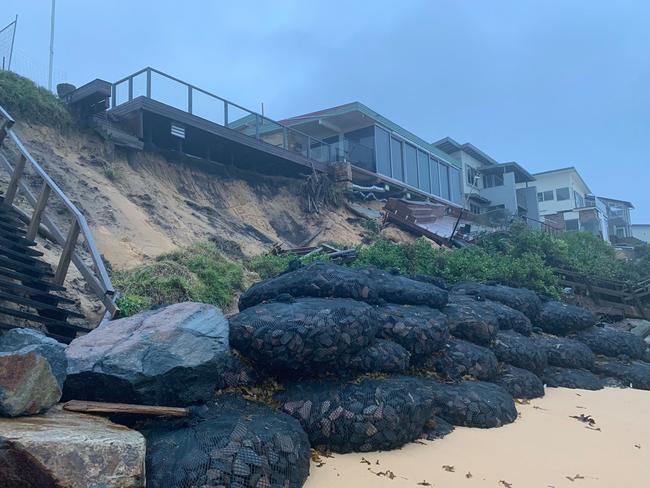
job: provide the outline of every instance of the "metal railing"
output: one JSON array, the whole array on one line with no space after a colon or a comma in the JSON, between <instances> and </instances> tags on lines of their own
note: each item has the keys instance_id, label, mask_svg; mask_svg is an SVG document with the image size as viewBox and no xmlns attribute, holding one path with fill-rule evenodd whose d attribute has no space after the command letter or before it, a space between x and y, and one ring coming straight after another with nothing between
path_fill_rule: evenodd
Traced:
<instances>
[{"instance_id":1,"label":"metal railing","mask_svg":"<svg viewBox=\"0 0 650 488\"><path fill-rule=\"evenodd\" d=\"M75 265L93 292L101 301L112 318L120 312L114 302L115 292L103 261L97 248L91 231L84 216L41 166L24 146L12 128L14 121L4 108L0 106L0 149L6 148L9 155L8 140L12 143L18 157L13 167L4 151L0 151L0 165L10 174L10 180L1 205L15 208L29 223L25 238L33 240L40 231L63 248L55 272L53 280L56 285L63 285L71 262ZM56 196L63 205L72 222L66 234L45 213L52 195ZM30 215L13 205L19 192L32 207L34 212ZM81 235L93 265L89 267L76 250L83 244L78 240ZM33 193L27 181L34 182L33 176L42 182L38 196ZM34 175L25 174L29 163Z\"/></svg>"}]
</instances>

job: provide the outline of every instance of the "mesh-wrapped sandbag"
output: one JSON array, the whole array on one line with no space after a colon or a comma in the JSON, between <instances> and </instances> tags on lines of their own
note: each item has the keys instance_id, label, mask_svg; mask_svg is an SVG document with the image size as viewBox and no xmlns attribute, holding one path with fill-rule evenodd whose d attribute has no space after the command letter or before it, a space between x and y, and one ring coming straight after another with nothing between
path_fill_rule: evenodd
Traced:
<instances>
[{"instance_id":1,"label":"mesh-wrapped sandbag","mask_svg":"<svg viewBox=\"0 0 650 488\"><path fill-rule=\"evenodd\" d=\"M603 388L603 382L593 373L584 369L578 369L564 368L552 366L548 366L543 373L543 379L545 384L549 387L560 387L576 389L599 390Z\"/></svg>"},{"instance_id":2,"label":"mesh-wrapped sandbag","mask_svg":"<svg viewBox=\"0 0 650 488\"><path fill-rule=\"evenodd\" d=\"M535 324L548 333L558 335L565 335L574 332L586 329L596 324L596 317L589 311L583 308L555 301L549 301L543 304Z\"/></svg>"},{"instance_id":3,"label":"mesh-wrapped sandbag","mask_svg":"<svg viewBox=\"0 0 650 488\"><path fill-rule=\"evenodd\" d=\"M436 309L422 306L388 304L377 308L380 324L377 336L398 343L410 352L413 360L417 360L443 348L449 337L446 316Z\"/></svg>"},{"instance_id":4,"label":"mesh-wrapped sandbag","mask_svg":"<svg viewBox=\"0 0 650 488\"><path fill-rule=\"evenodd\" d=\"M604 327L594 327L581 331L576 335L576 339L586 344L594 353L612 357L626 356L633 359L643 359L647 345L642 338L632 333L606 326Z\"/></svg>"},{"instance_id":5,"label":"mesh-wrapped sandbag","mask_svg":"<svg viewBox=\"0 0 650 488\"><path fill-rule=\"evenodd\" d=\"M442 351L435 353L419 364L420 369L436 371L442 378L453 381L457 381L464 378L474 378L489 381L495 378L497 374L497 358L490 349L460 340L450 340Z\"/></svg>"},{"instance_id":6,"label":"mesh-wrapped sandbag","mask_svg":"<svg viewBox=\"0 0 650 488\"><path fill-rule=\"evenodd\" d=\"M533 373L527 370L508 365L504 365L500 370L498 376L493 382L501 386L515 398L526 399L538 398L544 396L544 385L541 379Z\"/></svg>"},{"instance_id":7,"label":"mesh-wrapped sandbag","mask_svg":"<svg viewBox=\"0 0 650 488\"><path fill-rule=\"evenodd\" d=\"M244 356L260 367L276 373L299 373L303 375L322 374L347 368L352 357L373 342L378 328L377 316L371 305L350 299L301 298L292 302L273 302L265 303L246 309L230 319L230 344Z\"/></svg>"},{"instance_id":8,"label":"mesh-wrapped sandbag","mask_svg":"<svg viewBox=\"0 0 650 488\"><path fill-rule=\"evenodd\" d=\"M650 364L642 361L625 361L610 359L602 359L598 358L592 371L602 376L614 377L624 382L625 386L630 386L635 389L650 390Z\"/></svg>"},{"instance_id":9,"label":"mesh-wrapped sandbag","mask_svg":"<svg viewBox=\"0 0 650 488\"><path fill-rule=\"evenodd\" d=\"M580 369L591 369L595 360L595 356L591 350L582 342L567 338L562 338L550 336L543 336L538 338L538 343L546 350L549 365L563 368Z\"/></svg>"},{"instance_id":10,"label":"mesh-wrapped sandbag","mask_svg":"<svg viewBox=\"0 0 650 488\"><path fill-rule=\"evenodd\" d=\"M449 303L456 303L465 304L474 309L475 313L486 321L497 325L500 330L514 330L524 335L529 335L532 331L532 323L523 313L499 302L491 300L478 296L467 295L462 293L451 293L449 296Z\"/></svg>"},{"instance_id":11,"label":"mesh-wrapped sandbag","mask_svg":"<svg viewBox=\"0 0 650 488\"><path fill-rule=\"evenodd\" d=\"M384 379L373 379L363 378L357 381L347 382L332 380L310 380L286 385L286 390L275 395L275 399L281 403L283 410L298 419L308 434L313 448L343 453L394 449L421 436L425 425L432 417L432 399L431 390L426 381L414 378L398 376Z\"/></svg>"},{"instance_id":12,"label":"mesh-wrapped sandbag","mask_svg":"<svg viewBox=\"0 0 650 488\"><path fill-rule=\"evenodd\" d=\"M294 297L328 297L351 298L377 304L383 301L402 304L425 305L437 308L443 306L447 301L447 292L431 284L409 279L403 276L393 275L375 268L354 269L325 262L317 262L288 273L256 283L241 295L239 302L240 310L277 297L284 294L288 294Z\"/></svg>"},{"instance_id":13,"label":"mesh-wrapped sandbag","mask_svg":"<svg viewBox=\"0 0 650 488\"><path fill-rule=\"evenodd\" d=\"M443 438L452 432L455 428L452 424L441 418L434 415L425 426L424 432L421 437L423 439L430 440L434 440Z\"/></svg>"},{"instance_id":14,"label":"mesh-wrapped sandbag","mask_svg":"<svg viewBox=\"0 0 650 488\"><path fill-rule=\"evenodd\" d=\"M452 295L447 305L442 309L447 318L447 323L450 333L456 337L481 345L489 345L494 339L499 329L497 317L487 308L483 302L475 300L472 297L460 295Z\"/></svg>"},{"instance_id":15,"label":"mesh-wrapped sandbag","mask_svg":"<svg viewBox=\"0 0 650 488\"><path fill-rule=\"evenodd\" d=\"M463 283L453 287L452 292L480 297L494 301L499 302L523 313L532 321L536 318L541 308L541 302L536 293L530 290L522 288L516 288L500 285L491 285L475 283Z\"/></svg>"},{"instance_id":16,"label":"mesh-wrapped sandbag","mask_svg":"<svg viewBox=\"0 0 650 488\"><path fill-rule=\"evenodd\" d=\"M547 356L545 348L543 348L535 337L527 337L512 331L500 331L491 347L498 360L520 368L526 369L538 375L542 374L543 371L547 365Z\"/></svg>"},{"instance_id":17,"label":"mesh-wrapped sandbag","mask_svg":"<svg viewBox=\"0 0 650 488\"><path fill-rule=\"evenodd\" d=\"M156 420L145 425L142 431L147 441L146 470L148 488L235 487L245 488L278 487L297 488L302 486L309 474L310 448L308 437L297 420L283 413L275 411L261 404L248 402L234 395L217 396L208 406L193 409L191 417L177 420Z\"/></svg>"},{"instance_id":18,"label":"mesh-wrapped sandbag","mask_svg":"<svg viewBox=\"0 0 650 488\"><path fill-rule=\"evenodd\" d=\"M465 381L459 384L449 384L433 383L433 396L436 415L443 418L454 425L470 427L487 428L498 427L513 422L518 416L512 396L501 386L480 381Z\"/></svg>"},{"instance_id":19,"label":"mesh-wrapped sandbag","mask_svg":"<svg viewBox=\"0 0 650 488\"><path fill-rule=\"evenodd\" d=\"M373 344L365 348L351 358L350 365L350 370L362 373L405 373L409 368L411 355L405 348L398 344L389 340L377 339Z\"/></svg>"}]
</instances>

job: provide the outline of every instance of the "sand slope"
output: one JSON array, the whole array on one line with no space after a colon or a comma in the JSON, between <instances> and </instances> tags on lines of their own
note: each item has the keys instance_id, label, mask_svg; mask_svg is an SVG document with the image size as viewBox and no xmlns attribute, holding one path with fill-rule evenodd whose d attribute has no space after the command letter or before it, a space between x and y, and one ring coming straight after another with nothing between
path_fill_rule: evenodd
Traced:
<instances>
[{"instance_id":1,"label":"sand slope","mask_svg":"<svg viewBox=\"0 0 650 488\"><path fill-rule=\"evenodd\" d=\"M314 462L306 488L357 487L407 487L429 486L441 488L471 487L520 488L563 488L567 487L638 488L650 487L650 391L607 389L598 392L564 389L547 389L547 396L518 407L520 419L513 424L497 429L488 430L459 428L443 440L410 444L399 450L390 452L340 455L321 459L325 464L319 468ZM570 416L592 415L596 423L593 429ZM385 476L391 471L395 477Z\"/></svg>"}]
</instances>

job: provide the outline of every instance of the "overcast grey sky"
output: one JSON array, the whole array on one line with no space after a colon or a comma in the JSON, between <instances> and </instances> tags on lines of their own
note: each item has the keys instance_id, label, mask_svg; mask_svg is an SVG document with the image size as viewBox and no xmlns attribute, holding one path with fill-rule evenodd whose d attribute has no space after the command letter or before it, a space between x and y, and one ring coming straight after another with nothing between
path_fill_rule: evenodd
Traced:
<instances>
[{"instance_id":1,"label":"overcast grey sky","mask_svg":"<svg viewBox=\"0 0 650 488\"><path fill-rule=\"evenodd\" d=\"M596 194L633 201L633 221L650 224L650 192L647 145L650 140L650 2L489 0L309 1L108 0L58 0L55 51L56 80L82 84L97 77L114 81L149 64L257 111L263 101L267 116L280 118L357 100L431 142L445 136L473 144L501 162L516 161L532 172L575 165ZM19 14L15 65L45 82L49 39L49 0L1 0L0 22L3 26Z\"/></svg>"}]
</instances>

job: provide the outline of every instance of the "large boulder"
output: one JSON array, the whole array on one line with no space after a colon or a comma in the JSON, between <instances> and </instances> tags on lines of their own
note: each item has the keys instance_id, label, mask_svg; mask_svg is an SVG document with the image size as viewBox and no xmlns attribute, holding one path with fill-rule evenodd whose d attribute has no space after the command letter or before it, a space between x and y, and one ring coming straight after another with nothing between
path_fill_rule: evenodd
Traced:
<instances>
[{"instance_id":1,"label":"large boulder","mask_svg":"<svg viewBox=\"0 0 650 488\"><path fill-rule=\"evenodd\" d=\"M481 345L488 345L494 340L499 329L498 319L482 302L465 295L453 295L447 305L442 309L447 318L447 323L450 333L459 338Z\"/></svg>"},{"instance_id":2,"label":"large boulder","mask_svg":"<svg viewBox=\"0 0 650 488\"><path fill-rule=\"evenodd\" d=\"M45 415L26 418L0 419L0 487L34 487L45 488L74 487L131 488L145 486L145 438L137 432L112 423L104 418L62 411L59 407L53 407Z\"/></svg>"},{"instance_id":3,"label":"large boulder","mask_svg":"<svg viewBox=\"0 0 650 488\"><path fill-rule=\"evenodd\" d=\"M535 292L522 288L516 288L500 285L493 285L474 283L463 283L453 287L452 292L458 294L464 294L499 302L523 313L531 320L535 320L542 306L541 301Z\"/></svg>"},{"instance_id":4,"label":"large boulder","mask_svg":"<svg viewBox=\"0 0 650 488\"><path fill-rule=\"evenodd\" d=\"M373 307L365 303L350 299L303 298L288 302L268 302L248 308L231 318L230 325L230 342L240 353L260 367L275 373L307 376L345 370L355 355L373 343L378 330L378 319Z\"/></svg>"},{"instance_id":5,"label":"large boulder","mask_svg":"<svg viewBox=\"0 0 650 488\"><path fill-rule=\"evenodd\" d=\"M550 366L545 369L543 376L544 383L549 387L560 387L576 389L599 390L604 386L601 380L591 372L583 369L575 369Z\"/></svg>"},{"instance_id":6,"label":"large boulder","mask_svg":"<svg viewBox=\"0 0 650 488\"><path fill-rule=\"evenodd\" d=\"M602 327L594 327L581 331L576 335L576 339L587 345L594 353L612 357L624 356L634 359L643 359L646 351L646 344L644 340L638 336L632 333L619 330L608 326Z\"/></svg>"},{"instance_id":7,"label":"large boulder","mask_svg":"<svg viewBox=\"0 0 650 488\"><path fill-rule=\"evenodd\" d=\"M549 365L562 368L583 369L591 369L595 360L595 354L582 342L567 338L562 338L551 336L543 336L538 338L538 342L546 351Z\"/></svg>"},{"instance_id":8,"label":"large boulder","mask_svg":"<svg viewBox=\"0 0 650 488\"><path fill-rule=\"evenodd\" d=\"M444 348L449 336L447 325L447 317L437 309L421 306L388 304L377 308L380 324L377 336L398 343L411 353L412 358L416 361Z\"/></svg>"},{"instance_id":9,"label":"large boulder","mask_svg":"<svg viewBox=\"0 0 650 488\"><path fill-rule=\"evenodd\" d=\"M394 449L420 437L432 415L432 394L427 380L399 376L385 379L365 379L349 382L329 380L308 380L288 385L286 390L276 395L275 399L280 402L283 410L299 420L308 434L312 448L343 453Z\"/></svg>"},{"instance_id":10,"label":"large boulder","mask_svg":"<svg viewBox=\"0 0 650 488\"><path fill-rule=\"evenodd\" d=\"M650 364L642 361L626 361L611 359L598 359L594 366L593 371L603 377L612 377L622 381L625 386L629 386L636 389L650 390Z\"/></svg>"},{"instance_id":11,"label":"large boulder","mask_svg":"<svg viewBox=\"0 0 650 488\"><path fill-rule=\"evenodd\" d=\"M147 487L158 488L214 487L275 487L300 488L309 474L310 450L309 441L299 422L284 413L276 411L262 404L249 402L235 395L219 395L204 407L193 407L189 418L174 420L156 420L143 425L142 431L147 440Z\"/></svg>"},{"instance_id":12,"label":"large boulder","mask_svg":"<svg viewBox=\"0 0 650 488\"><path fill-rule=\"evenodd\" d=\"M547 355L546 351L535 337L527 337L512 331L500 331L491 348L498 360L520 368L526 369L540 376L547 365Z\"/></svg>"},{"instance_id":13,"label":"large boulder","mask_svg":"<svg viewBox=\"0 0 650 488\"><path fill-rule=\"evenodd\" d=\"M130 317L104 323L86 335L76 339L67 347L68 375L64 389L65 398L72 399L132 403L154 405L184 406L205 401L212 397L216 388L235 386L226 383L227 378L239 376L233 374L233 364L236 360L230 353L228 337L228 322L220 310L210 305L187 302L149 311Z\"/></svg>"},{"instance_id":14,"label":"large boulder","mask_svg":"<svg viewBox=\"0 0 650 488\"><path fill-rule=\"evenodd\" d=\"M377 304L384 301L392 303L430 306L436 308L443 306L447 301L447 292L434 285L391 274L373 267L360 269L355 269L324 262L317 262L293 271L254 284L240 297L239 304L240 310L253 306L262 302L274 299L281 295L288 294L294 297L328 297L351 298Z\"/></svg>"},{"instance_id":15,"label":"large boulder","mask_svg":"<svg viewBox=\"0 0 650 488\"><path fill-rule=\"evenodd\" d=\"M537 320L535 322L544 332L557 335L564 335L586 329L596 324L596 318L592 312L580 307L551 300L543 304Z\"/></svg>"},{"instance_id":16,"label":"large boulder","mask_svg":"<svg viewBox=\"0 0 650 488\"><path fill-rule=\"evenodd\" d=\"M499 371L498 377L493 382L501 386L515 398L522 399L530 399L544 396L544 385L541 379L533 373L527 370L508 365L504 365Z\"/></svg>"},{"instance_id":17,"label":"large boulder","mask_svg":"<svg viewBox=\"0 0 650 488\"><path fill-rule=\"evenodd\" d=\"M447 380L456 381L463 379L472 378L488 381L493 380L497 374L497 358L491 350L462 340L450 340L442 351L434 354L418 365L423 370L435 371L438 375Z\"/></svg>"},{"instance_id":18,"label":"large boulder","mask_svg":"<svg viewBox=\"0 0 650 488\"><path fill-rule=\"evenodd\" d=\"M371 345L365 348L351 358L350 365L350 370L355 372L364 373L406 373L410 366L410 361L411 355L405 348L398 344L388 340L378 339Z\"/></svg>"}]
</instances>

